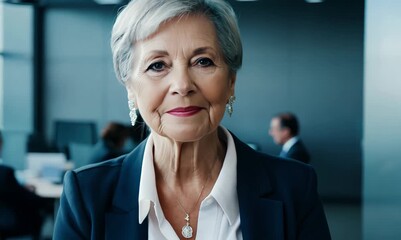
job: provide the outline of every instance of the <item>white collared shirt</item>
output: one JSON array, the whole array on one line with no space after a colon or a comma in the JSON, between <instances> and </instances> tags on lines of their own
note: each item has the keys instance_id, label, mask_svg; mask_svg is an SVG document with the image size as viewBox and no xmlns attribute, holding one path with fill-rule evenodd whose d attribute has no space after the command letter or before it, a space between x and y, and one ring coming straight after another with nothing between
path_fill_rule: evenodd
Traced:
<instances>
[{"instance_id":1,"label":"white collared shirt","mask_svg":"<svg viewBox=\"0 0 401 240\"><path fill-rule=\"evenodd\" d=\"M228 130L221 126L227 137L227 150L223 165L218 177L209 195L201 202L198 219L197 234L197 239L204 240L242 240L242 234L240 228L240 220L238 198L236 189L237 181L237 174L236 170L237 160L235 145L232 137ZM139 223L142 223L147 216L148 218L148 240L160 240L164 239L171 240L179 240L179 238L165 217L161 208L157 192L155 174L153 160L153 139L151 134L148 139L145 148L140 184L138 200L139 204Z\"/></svg>"},{"instance_id":2,"label":"white collared shirt","mask_svg":"<svg viewBox=\"0 0 401 240\"><path fill-rule=\"evenodd\" d=\"M283 145L282 150L283 151L286 153L288 153L288 152L291 148L299 139L299 137L297 136L295 136L290 139Z\"/></svg>"}]
</instances>

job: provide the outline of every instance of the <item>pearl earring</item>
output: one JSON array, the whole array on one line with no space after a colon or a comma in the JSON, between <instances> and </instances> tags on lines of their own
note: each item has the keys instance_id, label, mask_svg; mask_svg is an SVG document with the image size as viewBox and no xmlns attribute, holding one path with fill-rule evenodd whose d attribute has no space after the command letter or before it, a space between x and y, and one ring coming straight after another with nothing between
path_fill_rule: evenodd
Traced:
<instances>
[{"instance_id":1,"label":"pearl earring","mask_svg":"<svg viewBox=\"0 0 401 240\"><path fill-rule=\"evenodd\" d=\"M131 125L134 126L136 122L137 116L135 105L135 101L133 100L128 100L128 106L130 111L129 114L131 122Z\"/></svg>"},{"instance_id":2,"label":"pearl earring","mask_svg":"<svg viewBox=\"0 0 401 240\"><path fill-rule=\"evenodd\" d=\"M231 97L230 95L230 97L227 104L226 103L226 108L227 112L231 118L233 111L233 103L235 102L236 98L233 94Z\"/></svg>"}]
</instances>

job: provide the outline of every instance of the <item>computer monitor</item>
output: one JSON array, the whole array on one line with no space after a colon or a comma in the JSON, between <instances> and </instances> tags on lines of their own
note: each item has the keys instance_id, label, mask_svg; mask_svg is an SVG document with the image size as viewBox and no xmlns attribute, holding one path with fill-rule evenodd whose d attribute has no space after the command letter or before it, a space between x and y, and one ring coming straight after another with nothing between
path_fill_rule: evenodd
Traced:
<instances>
[{"instance_id":1,"label":"computer monitor","mask_svg":"<svg viewBox=\"0 0 401 240\"><path fill-rule=\"evenodd\" d=\"M54 144L58 151L66 153L68 160L69 158L69 154L68 145L71 143L91 144L95 144L97 140L97 134L96 123L88 121L87 122L83 121L75 121L57 120L55 121L54 140Z\"/></svg>"}]
</instances>

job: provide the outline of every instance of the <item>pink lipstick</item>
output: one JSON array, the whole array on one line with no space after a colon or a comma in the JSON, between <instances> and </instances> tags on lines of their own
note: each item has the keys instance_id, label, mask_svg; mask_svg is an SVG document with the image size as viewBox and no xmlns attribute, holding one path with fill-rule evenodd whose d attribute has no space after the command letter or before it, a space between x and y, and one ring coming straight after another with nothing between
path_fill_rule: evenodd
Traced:
<instances>
[{"instance_id":1,"label":"pink lipstick","mask_svg":"<svg viewBox=\"0 0 401 240\"><path fill-rule=\"evenodd\" d=\"M175 108L171 110L170 109L167 113L175 116L182 117L188 117L194 115L203 109L200 107L194 106L190 106L188 107L181 107Z\"/></svg>"}]
</instances>

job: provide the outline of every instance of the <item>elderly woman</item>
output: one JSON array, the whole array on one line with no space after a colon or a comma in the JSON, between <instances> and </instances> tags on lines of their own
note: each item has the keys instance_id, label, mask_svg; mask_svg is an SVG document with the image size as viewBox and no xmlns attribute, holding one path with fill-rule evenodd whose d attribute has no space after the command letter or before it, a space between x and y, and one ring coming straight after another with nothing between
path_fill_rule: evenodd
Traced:
<instances>
[{"instance_id":1,"label":"elderly woman","mask_svg":"<svg viewBox=\"0 0 401 240\"><path fill-rule=\"evenodd\" d=\"M131 120L135 122L137 108L151 131L150 137L128 155L67 173L55 229L55 239L249 239L330 239L324 212L316 190L316 175L311 167L292 161L286 161L256 152L243 143L220 124L226 108L231 116L233 109L236 74L242 63L242 47L235 15L231 7L222 0L137 0L129 3L119 15L113 28L112 39L112 48L116 74L127 88Z\"/></svg>"}]
</instances>

